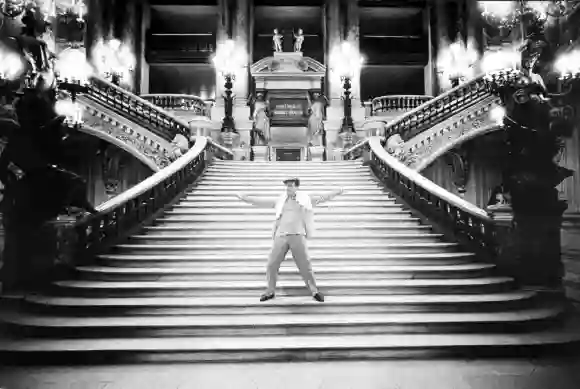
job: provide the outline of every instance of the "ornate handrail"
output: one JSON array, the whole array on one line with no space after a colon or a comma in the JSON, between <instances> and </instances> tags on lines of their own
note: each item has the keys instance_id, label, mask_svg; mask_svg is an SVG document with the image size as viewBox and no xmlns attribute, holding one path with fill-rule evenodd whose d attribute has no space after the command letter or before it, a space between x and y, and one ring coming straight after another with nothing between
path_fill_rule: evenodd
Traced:
<instances>
[{"instance_id":1,"label":"ornate handrail","mask_svg":"<svg viewBox=\"0 0 580 389\"><path fill-rule=\"evenodd\" d=\"M210 118L211 112L211 102L206 101L200 97L192 95L182 94L143 94L139 96L149 102L157 106L166 110L170 110L189 111L196 115Z\"/></svg>"},{"instance_id":2,"label":"ornate handrail","mask_svg":"<svg viewBox=\"0 0 580 389\"><path fill-rule=\"evenodd\" d=\"M455 236L477 248L495 256L498 249L498 241L494 221L486 211L466 201L437 185L417 172L409 168L390 155L382 146L380 137L371 137L367 143L371 156L371 165L380 179L384 181L387 187L410 206L438 225L454 232Z\"/></svg>"},{"instance_id":3,"label":"ornate handrail","mask_svg":"<svg viewBox=\"0 0 580 389\"><path fill-rule=\"evenodd\" d=\"M384 112L396 110L405 110L414 109L423 104L433 99L433 96L419 95L387 95L385 96L380 96L372 99L372 108L371 115L375 116L377 112Z\"/></svg>"},{"instance_id":4,"label":"ornate handrail","mask_svg":"<svg viewBox=\"0 0 580 389\"><path fill-rule=\"evenodd\" d=\"M145 127L157 135L168 141L172 141L178 133L189 139L190 135L190 129L187 123L177 118L160 108L124 89L106 80L96 76L91 77L87 95L98 102L122 114L126 115L135 122Z\"/></svg>"},{"instance_id":5,"label":"ornate handrail","mask_svg":"<svg viewBox=\"0 0 580 389\"><path fill-rule=\"evenodd\" d=\"M413 110L409 111L390 121L385 120L385 126L384 131L385 139L398 134L406 141L412 138L424 130L427 126L436 124L452 116L458 112L478 102L487 97L492 95L487 86L486 75L481 75L466 83L460 85L438 96ZM511 80L519 73L514 70L502 70L492 74L492 76L502 77L506 80ZM352 148L343 153L344 159L349 159L353 151L366 146L367 140L363 140ZM371 118L374 121L381 121L381 116Z\"/></svg>"},{"instance_id":6,"label":"ornate handrail","mask_svg":"<svg viewBox=\"0 0 580 389\"><path fill-rule=\"evenodd\" d=\"M79 260L86 260L113 242L117 241L149 219L182 192L202 174L209 159L208 152L215 153L221 153L227 159L233 159L233 154L230 150L218 145L208 138L204 137L196 137L194 146L184 155L170 165L131 188L97 207L98 213L60 227L57 240L58 250L62 260L67 263L72 264Z\"/></svg>"}]
</instances>

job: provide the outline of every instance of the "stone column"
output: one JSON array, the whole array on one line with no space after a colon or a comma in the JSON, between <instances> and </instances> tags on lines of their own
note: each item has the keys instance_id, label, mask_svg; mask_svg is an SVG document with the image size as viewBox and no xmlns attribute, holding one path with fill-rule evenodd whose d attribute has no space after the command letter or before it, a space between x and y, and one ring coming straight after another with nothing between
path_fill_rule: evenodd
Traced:
<instances>
[{"instance_id":1,"label":"stone column","mask_svg":"<svg viewBox=\"0 0 580 389\"><path fill-rule=\"evenodd\" d=\"M250 107L247 105L250 88L250 66L251 62L250 41L251 39L250 30L253 6L253 0L237 0L234 21L234 38L238 47L244 51L248 57L244 67L239 71L234 82L234 90L235 96L233 117L234 116L236 127L240 135L240 142L243 148L249 148L250 142L250 132L252 128L252 123L250 120Z\"/></svg>"},{"instance_id":2,"label":"stone column","mask_svg":"<svg viewBox=\"0 0 580 389\"><path fill-rule=\"evenodd\" d=\"M434 4L433 11L436 22L435 25L435 31L432 31L434 42L435 40L433 58L434 64L434 77L435 81L433 91L433 96L438 95L442 92L441 83L439 79L437 64L437 59L442 47L448 43L447 32L446 33L447 28L446 24L448 19L446 13L445 6L445 2L437 1Z\"/></svg>"},{"instance_id":3,"label":"stone column","mask_svg":"<svg viewBox=\"0 0 580 389\"><path fill-rule=\"evenodd\" d=\"M217 22L216 45L216 54L221 44L232 37L231 35L232 31L231 29L230 6L231 0L217 0L218 12ZM221 121L225 114L223 95L225 90L224 87L225 81L216 68L216 104L212 111L212 115L211 119L215 121Z\"/></svg>"},{"instance_id":4,"label":"stone column","mask_svg":"<svg viewBox=\"0 0 580 389\"><path fill-rule=\"evenodd\" d=\"M145 2L142 5L141 32L141 50L140 67L139 90L140 94L148 94L150 87L150 67L145 58L146 50L147 31L149 30L151 22L151 11L149 3Z\"/></svg>"},{"instance_id":5,"label":"stone column","mask_svg":"<svg viewBox=\"0 0 580 389\"><path fill-rule=\"evenodd\" d=\"M352 47L357 55L360 55L360 45L359 12L358 1L347 1L346 12L347 21L346 32L346 40ZM354 75L351 81L352 103L352 116L355 124L355 128L359 128L364 121L365 113L365 109L362 103L360 85L361 87L361 72L360 69Z\"/></svg>"},{"instance_id":6,"label":"stone column","mask_svg":"<svg viewBox=\"0 0 580 389\"><path fill-rule=\"evenodd\" d=\"M434 95L435 86L436 80L435 68L436 54L435 46L438 40L434 39L436 34L432 34L431 21L431 16L432 12L430 6L428 6L423 10L424 24L424 29L427 35L428 45L428 62L424 70L424 83L425 87L424 90L425 95L435 96Z\"/></svg>"},{"instance_id":7,"label":"stone column","mask_svg":"<svg viewBox=\"0 0 580 389\"><path fill-rule=\"evenodd\" d=\"M340 0L326 0L326 31L327 53L327 59L330 59L330 54L334 48L340 46L342 39L342 30L340 20ZM330 68L332 64L331 65L328 60L326 64L327 68L326 85L327 83L327 97L329 98L331 106L340 105L342 93L342 87L340 84L340 80L337 80L331 76Z\"/></svg>"}]
</instances>

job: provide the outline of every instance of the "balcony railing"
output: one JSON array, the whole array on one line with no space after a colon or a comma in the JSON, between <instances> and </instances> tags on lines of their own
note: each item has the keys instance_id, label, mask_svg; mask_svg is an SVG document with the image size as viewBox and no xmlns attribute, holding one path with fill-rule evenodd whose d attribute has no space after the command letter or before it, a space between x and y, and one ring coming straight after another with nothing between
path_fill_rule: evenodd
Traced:
<instances>
[{"instance_id":1,"label":"balcony railing","mask_svg":"<svg viewBox=\"0 0 580 389\"><path fill-rule=\"evenodd\" d=\"M181 94L145 94L140 96L140 97L154 105L166 110L175 111L187 111L193 115L202 116L209 118L211 117L211 108L213 105L213 101L204 100L200 97L191 95Z\"/></svg>"},{"instance_id":2,"label":"balcony railing","mask_svg":"<svg viewBox=\"0 0 580 389\"><path fill-rule=\"evenodd\" d=\"M432 96L422 95L389 95L387 96L382 96L371 99L371 109L370 116L381 116L377 114L384 112L408 110L414 109L434 98Z\"/></svg>"}]
</instances>

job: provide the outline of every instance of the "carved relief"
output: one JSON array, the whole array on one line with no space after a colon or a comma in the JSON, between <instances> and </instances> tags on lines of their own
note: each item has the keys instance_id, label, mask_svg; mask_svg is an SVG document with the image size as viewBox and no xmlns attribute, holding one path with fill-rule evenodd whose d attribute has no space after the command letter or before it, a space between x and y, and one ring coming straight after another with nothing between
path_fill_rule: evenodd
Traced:
<instances>
[{"instance_id":1,"label":"carved relief","mask_svg":"<svg viewBox=\"0 0 580 389\"><path fill-rule=\"evenodd\" d=\"M87 112L85 115L85 121L83 125L85 129L89 128L93 131L101 132L122 142L127 146L127 151L139 158L144 156L154 162L159 168L163 168L169 165L173 159L177 158L173 149L166 147L155 141L133 128L130 128L118 122L114 119L103 113L94 109L87 107ZM142 132L148 132L143 129Z\"/></svg>"},{"instance_id":2,"label":"carved relief","mask_svg":"<svg viewBox=\"0 0 580 389\"><path fill-rule=\"evenodd\" d=\"M407 156L407 164L411 167L416 167L435 153L442 152L458 139L469 135L471 131L477 130L478 132L486 127L494 124L493 119L489 117L489 113L490 109L497 105L497 100L490 103L485 103L478 105L474 108L470 108L467 113L460 116L458 115L442 122L407 141L403 146L405 151L401 153Z\"/></svg>"},{"instance_id":3,"label":"carved relief","mask_svg":"<svg viewBox=\"0 0 580 389\"><path fill-rule=\"evenodd\" d=\"M453 175L453 183L458 193L462 195L466 192L466 188L469 178L470 165L469 164L469 149L464 147L463 148L452 150L447 153L444 157L447 164L451 167Z\"/></svg>"}]
</instances>

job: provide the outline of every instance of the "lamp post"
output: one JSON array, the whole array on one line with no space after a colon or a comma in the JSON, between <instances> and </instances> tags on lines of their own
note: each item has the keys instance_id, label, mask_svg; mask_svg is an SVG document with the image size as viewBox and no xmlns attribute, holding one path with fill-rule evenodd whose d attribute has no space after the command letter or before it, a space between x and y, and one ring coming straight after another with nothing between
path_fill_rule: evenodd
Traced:
<instances>
[{"instance_id":1,"label":"lamp post","mask_svg":"<svg viewBox=\"0 0 580 389\"><path fill-rule=\"evenodd\" d=\"M76 101L77 94L88 92L89 78L93 71L92 67L87 63L85 53L81 50L71 48L62 52L55 64L55 72L57 84L57 88L62 91L67 92L70 96L70 100L64 99L58 100L55 106L57 113L66 117L65 123L73 127L77 127L82 125L82 108Z\"/></svg>"},{"instance_id":2,"label":"lamp post","mask_svg":"<svg viewBox=\"0 0 580 389\"><path fill-rule=\"evenodd\" d=\"M115 39L104 41L100 41L96 43L92 51L92 61L98 73L103 75L115 85L120 86L123 79L131 85L131 75L134 70L136 63L136 59L130 48L119 40Z\"/></svg>"},{"instance_id":3,"label":"lamp post","mask_svg":"<svg viewBox=\"0 0 580 389\"><path fill-rule=\"evenodd\" d=\"M221 74L225 81L224 87L225 89L223 97L224 99L225 114L222 123L221 132L232 132L237 133L233 116L233 100L234 98L232 90L236 75L246 64L247 60L247 54L232 40L227 40L219 45L218 43L216 54L212 59L217 72Z\"/></svg>"},{"instance_id":4,"label":"lamp post","mask_svg":"<svg viewBox=\"0 0 580 389\"><path fill-rule=\"evenodd\" d=\"M442 80L448 79L452 88L458 87L460 83L474 76L474 66L477 62L478 58L478 54L471 39L466 43L459 37L456 41L448 45L441 52L437 59L437 67Z\"/></svg>"},{"instance_id":5,"label":"lamp post","mask_svg":"<svg viewBox=\"0 0 580 389\"><path fill-rule=\"evenodd\" d=\"M364 58L353 48L351 44L347 42L343 42L340 46L336 47L332 52L330 56L330 61L333 72L340 77L344 91L343 100L344 115L341 127L340 133L351 133L355 132L352 116L352 102L351 93L352 84L351 82L352 78L359 74L361 67L364 62Z\"/></svg>"}]
</instances>

